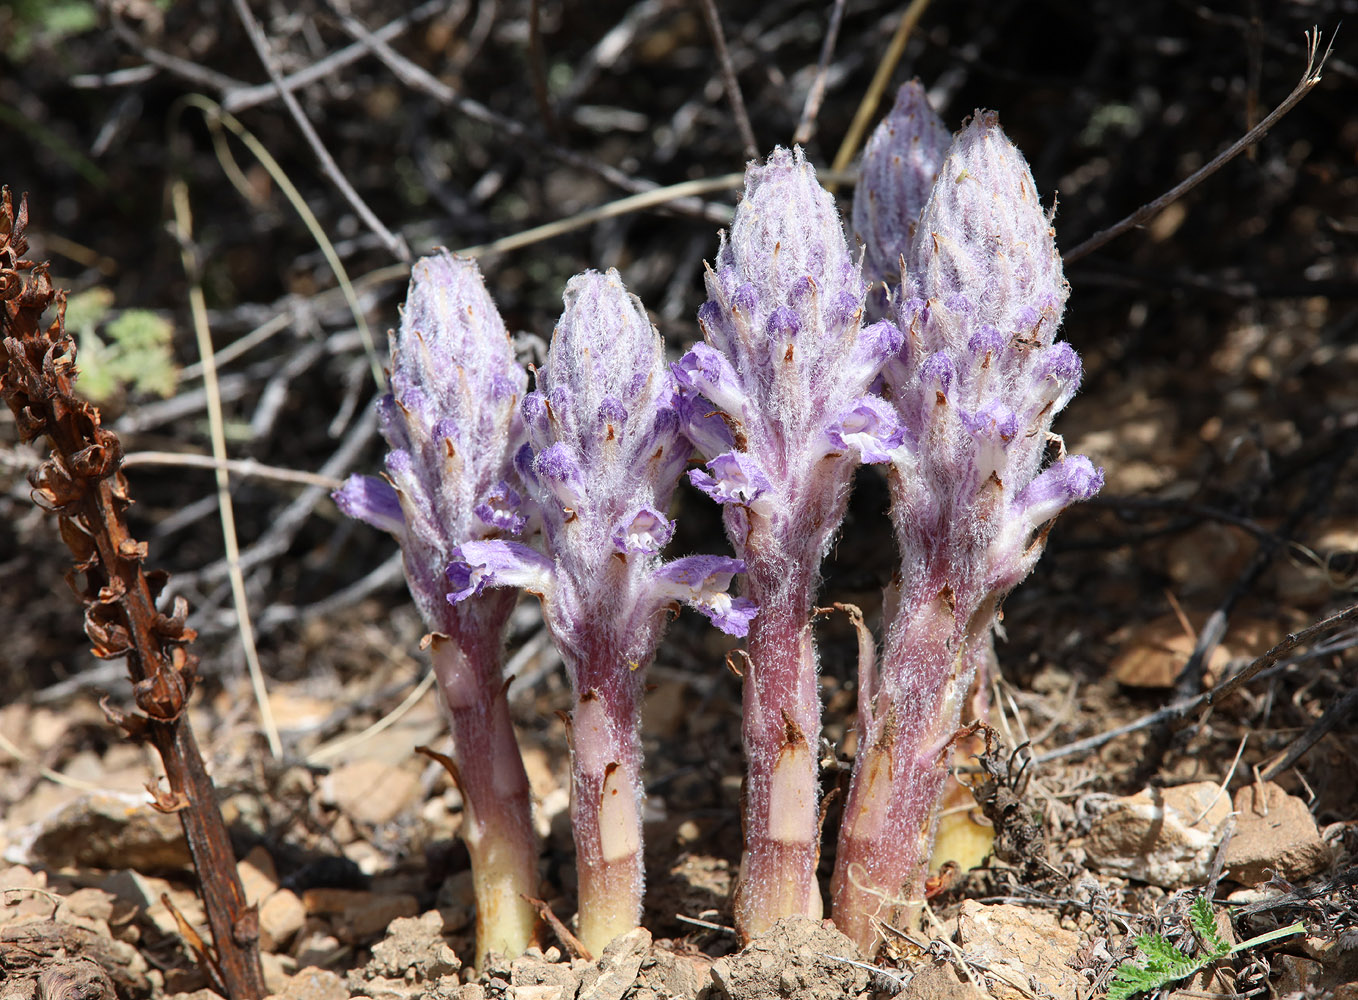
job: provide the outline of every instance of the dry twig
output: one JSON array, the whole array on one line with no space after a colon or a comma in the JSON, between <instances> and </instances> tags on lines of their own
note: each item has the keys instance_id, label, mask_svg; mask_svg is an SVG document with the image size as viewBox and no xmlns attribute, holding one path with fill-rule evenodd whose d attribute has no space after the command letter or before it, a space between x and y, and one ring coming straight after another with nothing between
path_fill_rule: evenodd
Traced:
<instances>
[{"instance_id":1,"label":"dry twig","mask_svg":"<svg viewBox=\"0 0 1358 1000\"><path fill-rule=\"evenodd\" d=\"M74 395L75 348L64 326L65 297L54 290L45 265L26 260L27 203L22 201L16 214L8 188L0 196L0 331L4 336L0 365L0 389L12 409L23 440L46 436L53 453L30 477L34 501L57 516L61 535L77 560L68 580L86 606L85 630L99 658L125 657L138 711L124 714L104 701L105 712L134 739L149 741L162 757L169 793L149 784L157 810L178 813L195 865L216 952L210 970L231 1000L259 1000L265 993L259 957L257 911L247 906L225 825L185 710L196 677L197 659L188 648L196 633L186 626L187 603L179 598L169 616L158 611L154 602L167 580L167 573L142 569L148 547L130 536L123 514L131 502L121 468L122 448L117 436L101 425L98 410ZM55 319L43 330L42 317L55 302Z\"/></svg>"}]
</instances>

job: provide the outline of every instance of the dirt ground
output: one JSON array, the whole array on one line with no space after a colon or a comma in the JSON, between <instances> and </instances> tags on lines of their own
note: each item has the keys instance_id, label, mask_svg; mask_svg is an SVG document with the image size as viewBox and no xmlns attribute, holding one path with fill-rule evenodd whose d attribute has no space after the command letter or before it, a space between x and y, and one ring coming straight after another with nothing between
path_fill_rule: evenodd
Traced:
<instances>
[{"instance_id":1,"label":"dirt ground","mask_svg":"<svg viewBox=\"0 0 1358 1000\"><path fill-rule=\"evenodd\" d=\"M891 87L917 74L951 127L977 107L993 108L1032 166L1064 251L1164 193L1250 129L1286 97L1306 69L1306 28L1337 37L1321 83L1255 146L1149 222L1066 266L1072 292L1063 333L1085 360L1084 387L1054 428L1106 471L1102 496L1062 515L1038 570L1006 601L993 725L1015 759L998 855L986 868L940 880L925 926L894 936L877 972L851 964L851 945L826 927L793 923L741 953L730 931L729 891L740 853L739 681L722 664L731 645L692 615L674 623L653 669L645 715L648 893L644 927L594 963L573 960L549 934L540 953L472 973L469 881L457 789L412 747L447 740L392 540L339 515L327 485L381 463L365 334L274 165L332 243L380 356L407 271L335 183L341 175L375 217L415 251L479 247L655 186L739 171L747 158L700 5L682 0L250 4L283 76L318 67L294 93L335 168L326 171L274 91L232 2L19 2L0 8L0 182L29 195L32 253L74 297L82 366L129 455L132 528L189 603L205 674L190 711L232 831L247 895L259 902L269 989L291 997L818 998L903 991L915 997L1097 998L1142 932L1185 941L1189 900L1209 890L1234 941L1301 919L1306 933L1234 955L1171 987L1185 996L1358 996L1357 631L1320 633L1162 741L1145 716L1221 682L1286 637L1353 605L1358 584L1358 67L1353 0L931 3L907 43ZM131 701L123 664L91 657L56 526L32 505L25 477L42 453L19 443L6 411L0 452L0 996L159 997L207 988L183 927L205 928L178 822L146 807L155 755L121 740L98 706ZM727 191L589 223L481 259L510 329L548 337L566 278L585 267L618 267L676 352L696 338L702 270L736 193ZM522 604L512 620L512 699L545 840L541 896L566 920L574 908L563 723L568 689L534 606ZM789 143L803 115L833 3L722 3L724 31L759 150ZM271 753L245 662L211 469L163 453L210 455L206 394L180 246L202 269L230 457L255 463L231 478L244 587L282 754ZM904 5L846 2L806 153L828 169L899 22ZM893 560L882 477L865 469L825 575L824 600L858 603L874 627ZM852 743L854 633L832 616L819 627L826 712L825 791L846 784ZM683 487L676 551L725 545L715 507ZM231 111L248 136L206 122L204 96ZM376 59L355 37L383 27L390 54ZM192 205L192 233L176 230L176 194ZM827 885L837 818L831 807L822 865ZM1196 645L1211 653L1181 678Z\"/></svg>"}]
</instances>

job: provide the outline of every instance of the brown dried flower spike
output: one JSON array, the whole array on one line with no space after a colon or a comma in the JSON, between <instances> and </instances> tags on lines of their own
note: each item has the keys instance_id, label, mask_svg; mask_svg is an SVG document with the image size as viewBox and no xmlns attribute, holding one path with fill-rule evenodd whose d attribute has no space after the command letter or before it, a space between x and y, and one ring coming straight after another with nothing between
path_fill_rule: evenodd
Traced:
<instances>
[{"instance_id":1,"label":"brown dried flower spike","mask_svg":"<svg viewBox=\"0 0 1358 1000\"><path fill-rule=\"evenodd\" d=\"M135 739L151 741L163 760L170 793L149 784L156 808L179 814L197 871L217 954L203 956L210 972L233 1000L256 1000L265 994L257 947L258 915L246 905L225 826L184 709L195 679L197 659L186 647L196 636L185 624L187 604L179 597L170 616L158 612L154 601L169 577L162 571L143 571L148 546L131 538L122 514L131 503L121 469L122 451L117 435L101 426L98 409L74 395L75 345L64 329L65 294L54 290L45 264L26 260L27 199L15 211L9 189L0 189L0 390L9 404L25 442L45 434L53 450L30 478L35 503L58 516L61 535L76 559L68 581L86 606L85 630L99 658L126 657L138 712L124 714L105 704L105 711ZM55 314L44 330L43 317L55 303Z\"/></svg>"}]
</instances>

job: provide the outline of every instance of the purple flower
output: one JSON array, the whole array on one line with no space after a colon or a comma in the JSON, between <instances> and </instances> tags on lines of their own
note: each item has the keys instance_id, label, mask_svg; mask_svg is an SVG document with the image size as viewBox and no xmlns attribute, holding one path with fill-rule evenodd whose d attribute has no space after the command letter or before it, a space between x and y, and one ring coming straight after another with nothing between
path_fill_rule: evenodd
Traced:
<instances>
[{"instance_id":1,"label":"purple flower","mask_svg":"<svg viewBox=\"0 0 1358 1000\"><path fill-rule=\"evenodd\" d=\"M550 591L553 581L553 563L528 545L511 541L492 540L464 543L453 551L446 572L450 587L447 599L453 605L480 594L488 587L521 588L533 593L544 594Z\"/></svg>"},{"instance_id":2,"label":"purple flower","mask_svg":"<svg viewBox=\"0 0 1358 1000\"><path fill-rule=\"evenodd\" d=\"M673 534L675 524L653 507L643 506L637 510L624 515L619 521L612 536L615 547L621 553L659 553L667 545Z\"/></svg>"},{"instance_id":3,"label":"purple flower","mask_svg":"<svg viewBox=\"0 0 1358 1000\"><path fill-rule=\"evenodd\" d=\"M1052 343L1068 291L1048 216L1040 204L1028 167L991 114L978 112L950 146L904 254L906 270L892 316L906 340L883 374L904 434L891 456L892 516L902 563L884 624L885 644L880 665L866 664L861 678L858 750L841 832L833 888L835 923L870 956L878 943L876 924L909 918L882 900L917 898L948 753L978 658L958 651L988 648L1001 601L1031 570L1045 542L1045 524L1071 503L1091 497L1102 486L1103 474L1083 455L1063 458L1043 470L1053 416L1067 403L1080 381L1080 361L1068 344Z\"/></svg>"},{"instance_id":4,"label":"purple flower","mask_svg":"<svg viewBox=\"0 0 1358 1000\"><path fill-rule=\"evenodd\" d=\"M815 647L808 621L817 593L820 563L843 518L853 471L860 461L884 461L908 433L888 404L868 394L888 360L898 356L906 341L902 328L889 322L865 326L866 286L830 193L822 188L800 150L776 149L765 162L747 168L744 198L705 278L708 299L698 312L704 338L675 368L686 398L681 405L687 433L708 464L689 473L692 484L722 506L727 535L746 568L745 596L762 610L751 620L739 603L710 602L719 625L748 625L750 672L746 674L744 742L749 765L745 857L736 900L736 921L743 936L755 935L792 912L818 917L815 745L820 727Z\"/></svg>"},{"instance_id":5,"label":"purple flower","mask_svg":"<svg viewBox=\"0 0 1358 1000\"><path fill-rule=\"evenodd\" d=\"M378 404L383 433L391 447L385 466L390 485L366 478L353 478L334 496L343 511L394 534L402 544L409 587L430 628L446 629L445 569L454 548L466 540L518 534L530 516L513 465L513 455L523 442L524 428L517 409L526 389L527 375L515 359L509 335L474 263L444 253L422 259L415 265L399 330L391 335L391 393Z\"/></svg>"},{"instance_id":6,"label":"purple flower","mask_svg":"<svg viewBox=\"0 0 1358 1000\"><path fill-rule=\"evenodd\" d=\"M692 556L671 561L658 571L657 578L662 581L662 589L673 599L688 603L701 610L722 632L739 637L746 635L751 621L758 613L758 606L750 599L730 597L728 590L732 577L745 571L745 564L740 560L718 556Z\"/></svg>"},{"instance_id":7,"label":"purple flower","mask_svg":"<svg viewBox=\"0 0 1358 1000\"><path fill-rule=\"evenodd\" d=\"M348 478L342 488L333 494L334 502L344 514L399 537L405 528L399 495L389 482L375 477L355 474Z\"/></svg>"},{"instance_id":8,"label":"purple flower","mask_svg":"<svg viewBox=\"0 0 1358 1000\"><path fill-rule=\"evenodd\" d=\"M707 473L697 470L689 471L690 480L696 487L720 504L735 504L751 506L772 489L771 483L757 462L750 456L741 452L728 452L713 459L707 463Z\"/></svg>"},{"instance_id":9,"label":"purple flower","mask_svg":"<svg viewBox=\"0 0 1358 1000\"><path fill-rule=\"evenodd\" d=\"M905 254L951 139L951 133L930 106L923 86L915 79L900 87L894 107L870 137L864 149L860 180L855 192L852 217L854 231L866 249L865 268L874 280L884 280L889 286L901 282L901 259Z\"/></svg>"},{"instance_id":10,"label":"purple flower","mask_svg":"<svg viewBox=\"0 0 1358 1000\"><path fill-rule=\"evenodd\" d=\"M827 432L827 437L832 447L839 450L856 452L861 462L870 464L890 461L893 451L904 441L904 432L891 405L876 396L865 396L859 398L831 424Z\"/></svg>"}]
</instances>

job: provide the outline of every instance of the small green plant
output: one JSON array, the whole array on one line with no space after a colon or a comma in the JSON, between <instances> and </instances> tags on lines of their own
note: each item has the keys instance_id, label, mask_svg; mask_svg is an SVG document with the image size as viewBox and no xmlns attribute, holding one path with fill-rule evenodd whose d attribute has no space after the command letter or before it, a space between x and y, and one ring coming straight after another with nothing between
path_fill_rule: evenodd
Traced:
<instances>
[{"instance_id":1,"label":"small green plant","mask_svg":"<svg viewBox=\"0 0 1358 1000\"><path fill-rule=\"evenodd\" d=\"M1204 897L1198 897L1189 909L1189 923L1201 946L1196 956L1190 956L1159 934L1140 935L1135 941L1143 956L1142 965L1130 960L1123 962L1116 971L1108 990L1108 1000L1126 1000L1136 994L1155 991L1169 984L1188 977L1211 964L1230 955L1295 934L1304 932L1304 925L1299 922L1266 933L1233 946L1223 938L1218 929L1212 904Z\"/></svg>"},{"instance_id":2,"label":"small green plant","mask_svg":"<svg viewBox=\"0 0 1358 1000\"><path fill-rule=\"evenodd\" d=\"M171 352L173 325L161 316L147 310L127 309L110 316L113 294L107 288L98 287L70 296L67 308L67 327L78 332L80 376L79 390L84 397L100 405L118 397L130 386L137 392L168 397L174 393L178 374ZM97 330L102 324L105 330L102 339Z\"/></svg>"}]
</instances>

